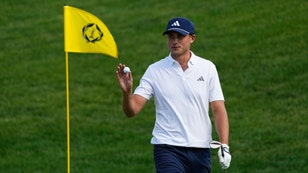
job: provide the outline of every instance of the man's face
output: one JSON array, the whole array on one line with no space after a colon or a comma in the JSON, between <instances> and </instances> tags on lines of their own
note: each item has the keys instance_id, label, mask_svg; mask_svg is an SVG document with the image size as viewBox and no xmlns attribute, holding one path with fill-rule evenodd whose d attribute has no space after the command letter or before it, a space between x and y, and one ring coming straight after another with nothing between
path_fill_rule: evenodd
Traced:
<instances>
[{"instance_id":1,"label":"man's face","mask_svg":"<svg viewBox=\"0 0 308 173\"><path fill-rule=\"evenodd\" d=\"M195 38L195 35L183 35L177 32L172 32L174 31L167 33L168 43L168 47L172 55L172 56L177 57L182 55L188 52L190 53L190 45L194 42Z\"/></svg>"}]
</instances>

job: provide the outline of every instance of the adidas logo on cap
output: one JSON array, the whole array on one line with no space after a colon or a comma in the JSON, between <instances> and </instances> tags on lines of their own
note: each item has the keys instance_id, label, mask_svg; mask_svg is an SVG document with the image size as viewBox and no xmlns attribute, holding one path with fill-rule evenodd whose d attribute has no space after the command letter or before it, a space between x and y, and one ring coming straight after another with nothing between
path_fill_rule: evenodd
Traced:
<instances>
[{"instance_id":1,"label":"adidas logo on cap","mask_svg":"<svg viewBox=\"0 0 308 173\"><path fill-rule=\"evenodd\" d=\"M170 26L180 26L179 22L177 21L176 21Z\"/></svg>"}]
</instances>

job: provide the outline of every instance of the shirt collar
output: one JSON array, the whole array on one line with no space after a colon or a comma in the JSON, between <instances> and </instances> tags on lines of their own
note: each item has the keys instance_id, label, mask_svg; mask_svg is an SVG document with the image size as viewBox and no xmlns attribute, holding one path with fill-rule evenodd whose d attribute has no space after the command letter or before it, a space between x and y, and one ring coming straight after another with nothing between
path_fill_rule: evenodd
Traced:
<instances>
[{"instance_id":1,"label":"shirt collar","mask_svg":"<svg viewBox=\"0 0 308 173\"><path fill-rule=\"evenodd\" d=\"M188 62L188 66L194 65L196 60L196 56L191 50L191 57ZM177 61L172 58L171 54L170 52L167 58L168 62L168 63L171 67L174 63L177 63Z\"/></svg>"}]
</instances>

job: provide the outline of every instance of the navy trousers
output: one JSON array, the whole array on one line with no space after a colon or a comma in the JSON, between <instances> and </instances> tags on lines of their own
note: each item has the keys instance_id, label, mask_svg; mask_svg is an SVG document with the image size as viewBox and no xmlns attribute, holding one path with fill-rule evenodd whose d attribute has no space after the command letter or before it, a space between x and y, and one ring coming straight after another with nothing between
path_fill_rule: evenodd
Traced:
<instances>
[{"instance_id":1,"label":"navy trousers","mask_svg":"<svg viewBox=\"0 0 308 173\"><path fill-rule=\"evenodd\" d=\"M211 171L211 156L210 149L208 148L193 148L173 146L161 144L157 145L154 145L154 158L156 170L157 173L210 173Z\"/></svg>"}]
</instances>

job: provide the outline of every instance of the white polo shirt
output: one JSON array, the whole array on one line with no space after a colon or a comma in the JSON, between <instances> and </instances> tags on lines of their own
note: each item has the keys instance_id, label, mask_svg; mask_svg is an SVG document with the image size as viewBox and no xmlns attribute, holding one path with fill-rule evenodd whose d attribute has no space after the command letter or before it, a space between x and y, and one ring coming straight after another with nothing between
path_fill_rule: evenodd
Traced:
<instances>
[{"instance_id":1,"label":"white polo shirt","mask_svg":"<svg viewBox=\"0 0 308 173\"><path fill-rule=\"evenodd\" d=\"M173 59L170 55L163 59L149 66L140 81L139 86L135 89L134 94L137 94L149 100L153 95L155 100L156 114L156 119L152 135L151 144L167 144L177 146L189 147L208 148L211 141L212 128L209 113L209 102L217 100L224 100L224 99L217 71L215 65L210 61L197 56L191 51L192 55L188 63L188 67L184 72L178 62Z\"/></svg>"}]
</instances>

